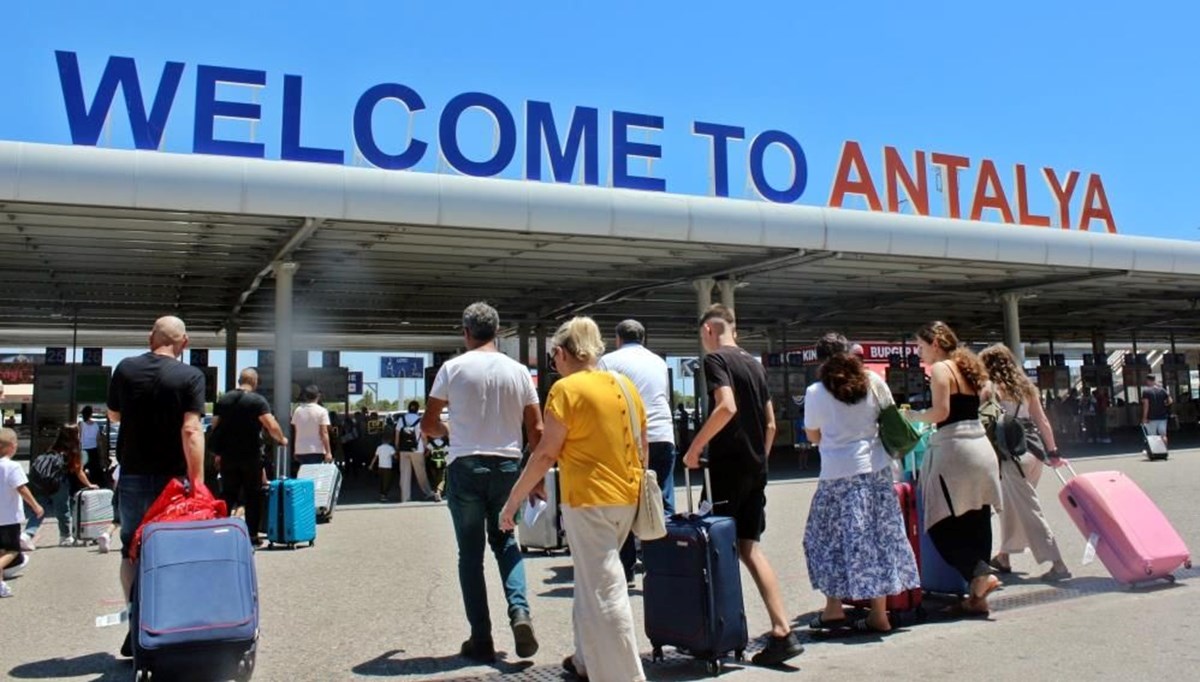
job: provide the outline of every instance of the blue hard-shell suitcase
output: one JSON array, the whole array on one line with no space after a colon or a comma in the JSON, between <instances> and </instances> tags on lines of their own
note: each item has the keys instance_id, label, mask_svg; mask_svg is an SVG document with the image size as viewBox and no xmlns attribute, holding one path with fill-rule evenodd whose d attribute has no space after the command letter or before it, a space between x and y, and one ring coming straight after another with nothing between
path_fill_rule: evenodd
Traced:
<instances>
[{"instance_id":1,"label":"blue hard-shell suitcase","mask_svg":"<svg viewBox=\"0 0 1200 682\"><path fill-rule=\"evenodd\" d=\"M924 505L918 502L918 526L920 530L920 545L919 568L922 588L925 592L963 596L969 594L969 585L959 572L948 564L941 556L924 527ZM918 487L916 495L918 501L924 500Z\"/></svg>"},{"instance_id":2,"label":"blue hard-shell suitcase","mask_svg":"<svg viewBox=\"0 0 1200 682\"><path fill-rule=\"evenodd\" d=\"M267 529L267 539L270 546L278 544L293 550L298 543L307 543L311 546L315 544L316 530L315 489L314 482L309 479L277 479L270 482Z\"/></svg>"},{"instance_id":3,"label":"blue hard-shell suitcase","mask_svg":"<svg viewBox=\"0 0 1200 682\"><path fill-rule=\"evenodd\" d=\"M690 478L685 469L689 513L673 515L667 522L667 536L659 540L643 542L645 632L652 645L654 661L663 659L663 646L670 646L705 661L710 673L719 673L722 658L730 654L741 661L748 643L748 632L742 590L735 521L731 517L697 516L693 513ZM705 469L706 483L710 476Z\"/></svg>"},{"instance_id":4,"label":"blue hard-shell suitcase","mask_svg":"<svg viewBox=\"0 0 1200 682\"><path fill-rule=\"evenodd\" d=\"M136 679L170 679L249 680L254 670L259 621L258 595L253 550L245 523L238 517L203 521L150 523L144 528L136 583L132 593L130 625Z\"/></svg>"}]
</instances>

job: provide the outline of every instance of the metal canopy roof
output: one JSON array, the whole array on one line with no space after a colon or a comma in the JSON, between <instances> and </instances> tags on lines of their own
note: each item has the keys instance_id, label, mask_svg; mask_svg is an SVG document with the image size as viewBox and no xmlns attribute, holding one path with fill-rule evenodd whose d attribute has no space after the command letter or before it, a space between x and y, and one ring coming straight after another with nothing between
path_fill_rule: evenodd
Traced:
<instances>
[{"instance_id":1,"label":"metal canopy roof","mask_svg":"<svg viewBox=\"0 0 1200 682\"><path fill-rule=\"evenodd\" d=\"M61 341L77 317L83 336L111 345L125 332L143 336L154 316L171 312L184 318L197 344L220 345L219 331L236 317L245 347L268 338L273 326L272 261L290 259L301 264L295 283L295 311L311 348L443 348L457 345L457 320L465 304L483 298L496 304L506 325L541 320L551 325L575 312L593 315L606 327L629 315L643 320L663 350L688 353L695 350L696 277L737 278L736 306L743 337L752 346L786 326L790 343L799 343L833 327L860 338L900 338L931 318L947 319L970 339L999 338L1002 326L1000 294L1019 293L1024 339L1085 339L1096 329L1117 338L1137 329L1141 339L1200 339L1200 246L1195 243L676 195L307 164L0 142L0 345Z\"/></svg>"}]
</instances>

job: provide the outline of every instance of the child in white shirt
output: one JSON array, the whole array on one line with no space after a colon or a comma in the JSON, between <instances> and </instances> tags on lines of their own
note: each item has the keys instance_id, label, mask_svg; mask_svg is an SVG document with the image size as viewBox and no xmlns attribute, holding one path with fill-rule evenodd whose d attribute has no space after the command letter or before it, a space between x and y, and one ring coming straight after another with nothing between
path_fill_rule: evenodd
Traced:
<instances>
[{"instance_id":1,"label":"child in white shirt","mask_svg":"<svg viewBox=\"0 0 1200 682\"><path fill-rule=\"evenodd\" d=\"M387 442L379 445L368 468L374 468L378 463L380 478L380 488L379 503L387 502L393 480L393 470L396 452L394 447Z\"/></svg>"},{"instance_id":2,"label":"child in white shirt","mask_svg":"<svg viewBox=\"0 0 1200 682\"><path fill-rule=\"evenodd\" d=\"M30 558L21 552L21 522L25 517L23 500L39 519L45 513L28 488L28 479L22 467L11 459L17 449L17 435L14 430L0 427L0 598L11 597L13 593L3 579L14 577L24 570Z\"/></svg>"}]
</instances>

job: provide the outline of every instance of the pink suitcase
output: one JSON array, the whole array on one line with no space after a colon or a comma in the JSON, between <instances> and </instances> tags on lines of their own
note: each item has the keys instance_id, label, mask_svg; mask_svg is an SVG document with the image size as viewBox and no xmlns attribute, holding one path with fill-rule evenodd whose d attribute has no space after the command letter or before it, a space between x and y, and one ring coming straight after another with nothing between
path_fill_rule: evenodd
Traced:
<instances>
[{"instance_id":1,"label":"pink suitcase","mask_svg":"<svg viewBox=\"0 0 1200 682\"><path fill-rule=\"evenodd\" d=\"M1182 566L1191 568L1189 552L1182 539L1158 507L1137 484L1121 472L1105 471L1079 475L1066 463L1073 477L1068 481L1057 468L1058 475L1064 486L1060 493L1060 501L1085 538L1093 539L1096 554L1115 580L1131 585L1162 579L1175 581L1173 572Z\"/></svg>"}]
</instances>

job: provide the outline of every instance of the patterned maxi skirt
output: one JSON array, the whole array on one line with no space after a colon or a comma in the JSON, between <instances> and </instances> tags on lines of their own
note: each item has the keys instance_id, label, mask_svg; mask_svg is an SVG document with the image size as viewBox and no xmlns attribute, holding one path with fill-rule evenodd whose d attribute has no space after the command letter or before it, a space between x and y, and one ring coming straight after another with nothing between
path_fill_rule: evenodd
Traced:
<instances>
[{"instance_id":1,"label":"patterned maxi skirt","mask_svg":"<svg viewBox=\"0 0 1200 682\"><path fill-rule=\"evenodd\" d=\"M904 524L889 467L878 472L839 479L820 481L810 509L804 540L807 566L812 587L827 596L846 599L865 599L896 594L919 587L920 580L913 552L905 533Z\"/></svg>"}]
</instances>

